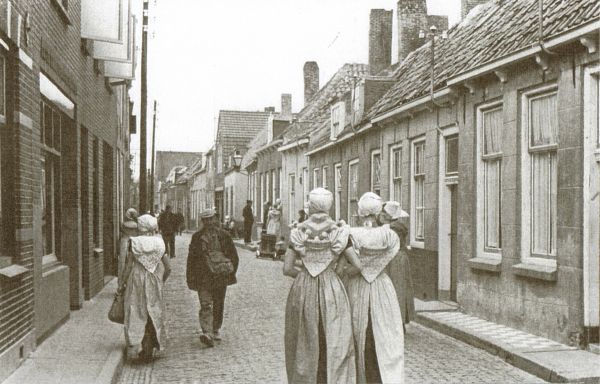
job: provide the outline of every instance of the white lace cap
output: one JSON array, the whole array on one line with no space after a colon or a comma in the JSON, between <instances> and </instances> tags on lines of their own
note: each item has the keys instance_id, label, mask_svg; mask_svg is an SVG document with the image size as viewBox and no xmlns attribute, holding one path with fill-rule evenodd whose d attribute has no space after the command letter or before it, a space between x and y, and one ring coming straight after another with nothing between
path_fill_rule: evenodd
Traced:
<instances>
[{"instance_id":1,"label":"white lace cap","mask_svg":"<svg viewBox=\"0 0 600 384\"><path fill-rule=\"evenodd\" d=\"M362 217L372 215L377 215L382 211L383 203L382 199L376 194L372 192L364 193L358 202L358 215Z\"/></svg>"},{"instance_id":2,"label":"white lace cap","mask_svg":"<svg viewBox=\"0 0 600 384\"><path fill-rule=\"evenodd\" d=\"M333 196L331 192L323 188L317 188L312 190L309 194L309 211L311 214L323 212L328 213L333 202Z\"/></svg>"}]
</instances>

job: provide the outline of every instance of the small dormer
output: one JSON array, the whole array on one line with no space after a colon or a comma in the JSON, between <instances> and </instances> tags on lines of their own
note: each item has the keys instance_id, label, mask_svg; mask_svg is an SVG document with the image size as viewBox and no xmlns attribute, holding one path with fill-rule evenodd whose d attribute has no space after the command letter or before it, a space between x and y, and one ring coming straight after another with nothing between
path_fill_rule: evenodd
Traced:
<instances>
[{"instance_id":1,"label":"small dormer","mask_svg":"<svg viewBox=\"0 0 600 384\"><path fill-rule=\"evenodd\" d=\"M345 123L346 106L344 101L339 101L332 105L331 110L331 132L330 136L331 140L335 140L342 131L344 129Z\"/></svg>"}]
</instances>

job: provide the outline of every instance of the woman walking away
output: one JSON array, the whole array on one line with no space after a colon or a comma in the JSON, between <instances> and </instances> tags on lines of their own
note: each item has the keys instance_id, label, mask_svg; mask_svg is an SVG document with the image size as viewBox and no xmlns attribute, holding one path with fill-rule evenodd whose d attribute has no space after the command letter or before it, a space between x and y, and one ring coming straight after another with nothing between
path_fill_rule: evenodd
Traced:
<instances>
[{"instance_id":1,"label":"woman walking away","mask_svg":"<svg viewBox=\"0 0 600 384\"><path fill-rule=\"evenodd\" d=\"M162 239L154 235L157 228L157 221L153 216L146 214L138 218L138 236L131 238L124 271L124 281L119 288L121 292L125 291L125 314L124 323L125 337L128 348L128 359L137 357L143 360L151 359L154 349L161 349L160 340L163 322L162 317L162 293L163 285L171 271L168 255L165 254L165 245Z\"/></svg>"},{"instance_id":2,"label":"woman walking away","mask_svg":"<svg viewBox=\"0 0 600 384\"><path fill-rule=\"evenodd\" d=\"M398 235L400 242L400 249L398 253L387 266L385 270L394 285L403 317L403 326L407 324L415 317L414 296L414 292L408 254L406 249L407 243L408 225L407 221L409 217L408 213L401 209L399 203L394 201L387 201L379 217L379 224L389 224L391 229Z\"/></svg>"},{"instance_id":3,"label":"woman walking away","mask_svg":"<svg viewBox=\"0 0 600 384\"><path fill-rule=\"evenodd\" d=\"M386 225L378 227L376 219L382 208L382 200L378 195L368 192L362 196L358 203L358 213L364 223L363 227L350 228L350 239L352 246L345 251L345 256L357 255L362 267L362 271L350 266L342 258L336 270L342 274L346 273L350 275L346 286L351 306L355 346L357 357L357 383L404 383L404 340L401 311L393 284L384 269L397 254L400 246L398 236Z\"/></svg>"},{"instance_id":4,"label":"woman walking away","mask_svg":"<svg viewBox=\"0 0 600 384\"><path fill-rule=\"evenodd\" d=\"M333 199L332 193L320 187L309 193L309 218L293 229L290 235L290 246L285 255L284 274L295 279L288 296L286 308L285 331L285 356L288 382L292 384L301 383L356 383L355 358L349 302L343 284L333 269L340 254L346 247L348 236L348 228L338 226L328 215ZM360 270L358 262L355 267Z\"/></svg>"}]
</instances>

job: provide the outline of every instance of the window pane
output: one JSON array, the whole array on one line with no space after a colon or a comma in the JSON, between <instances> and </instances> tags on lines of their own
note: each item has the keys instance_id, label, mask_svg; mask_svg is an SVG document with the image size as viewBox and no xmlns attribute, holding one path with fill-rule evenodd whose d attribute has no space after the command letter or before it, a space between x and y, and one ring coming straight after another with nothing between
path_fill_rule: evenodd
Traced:
<instances>
[{"instance_id":1,"label":"window pane","mask_svg":"<svg viewBox=\"0 0 600 384\"><path fill-rule=\"evenodd\" d=\"M502 108L488 111L483 113L483 154L486 155L501 152L501 136L503 120L503 112Z\"/></svg>"},{"instance_id":2,"label":"window pane","mask_svg":"<svg viewBox=\"0 0 600 384\"><path fill-rule=\"evenodd\" d=\"M401 177L401 158L402 150L400 149L394 149L393 154L393 177L396 178Z\"/></svg>"},{"instance_id":3,"label":"window pane","mask_svg":"<svg viewBox=\"0 0 600 384\"><path fill-rule=\"evenodd\" d=\"M557 135L558 119L556 101L556 93L554 93L530 100L530 146L532 147L557 143Z\"/></svg>"},{"instance_id":4,"label":"window pane","mask_svg":"<svg viewBox=\"0 0 600 384\"><path fill-rule=\"evenodd\" d=\"M415 183L415 199L416 215L415 238L421 240L424 238L424 178L418 178Z\"/></svg>"},{"instance_id":5,"label":"window pane","mask_svg":"<svg viewBox=\"0 0 600 384\"><path fill-rule=\"evenodd\" d=\"M554 255L556 247L556 194L557 190L556 169L556 153L543 153L531 155L531 177L532 181L531 210L531 250L533 254L548 255Z\"/></svg>"},{"instance_id":6,"label":"window pane","mask_svg":"<svg viewBox=\"0 0 600 384\"><path fill-rule=\"evenodd\" d=\"M446 138L446 174L458 173L458 146L459 140L458 136L454 136Z\"/></svg>"},{"instance_id":7,"label":"window pane","mask_svg":"<svg viewBox=\"0 0 600 384\"><path fill-rule=\"evenodd\" d=\"M424 154L425 142L414 145L414 149L415 153L414 154L414 171L415 175L423 174L424 172Z\"/></svg>"},{"instance_id":8,"label":"window pane","mask_svg":"<svg viewBox=\"0 0 600 384\"><path fill-rule=\"evenodd\" d=\"M328 167L323 167L322 174L322 187L326 189L328 188Z\"/></svg>"},{"instance_id":9,"label":"window pane","mask_svg":"<svg viewBox=\"0 0 600 384\"><path fill-rule=\"evenodd\" d=\"M485 248L492 248L497 249L501 248L500 227L500 217L501 213L500 206L500 192L501 188L500 181L500 175L501 165L500 160L484 162L485 182L484 208Z\"/></svg>"},{"instance_id":10,"label":"window pane","mask_svg":"<svg viewBox=\"0 0 600 384\"><path fill-rule=\"evenodd\" d=\"M335 169L335 185L337 190L341 190L341 166L336 166Z\"/></svg>"},{"instance_id":11,"label":"window pane","mask_svg":"<svg viewBox=\"0 0 600 384\"><path fill-rule=\"evenodd\" d=\"M401 179L395 179L393 182L393 200L397 202L402 206L401 185Z\"/></svg>"},{"instance_id":12,"label":"window pane","mask_svg":"<svg viewBox=\"0 0 600 384\"><path fill-rule=\"evenodd\" d=\"M380 194L381 178L381 153L374 153L372 156L371 170L372 184L372 188L373 192L379 195Z\"/></svg>"}]
</instances>

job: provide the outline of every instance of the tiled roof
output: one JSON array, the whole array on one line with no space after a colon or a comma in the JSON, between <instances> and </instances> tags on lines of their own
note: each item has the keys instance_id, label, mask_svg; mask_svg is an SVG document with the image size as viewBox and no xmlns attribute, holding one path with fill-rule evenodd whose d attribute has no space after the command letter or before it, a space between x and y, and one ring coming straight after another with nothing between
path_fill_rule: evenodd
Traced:
<instances>
[{"instance_id":1,"label":"tiled roof","mask_svg":"<svg viewBox=\"0 0 600 384\"><path fill-rule=\"evenodd\" d=\"M445 86L448 79L470 70L517 52L538 45L538 0L494 0L474 8L463 21L448 31L448 40L436 39L435 72L435 88L439 89ZM367 119L380 115L398 106L427 95L429 91L431 66L430 43L410 54L394 72L394 77L398 80L390 89L370 110L366 116ZM544 35L545 39L598 19L600 15L600 2L596 0L544 0Z\"/></svg>"},{"instance_id":2,"label":"tiled roof","mask_svg":"<svg viewBox=\"0 0 600 384\"><path fill-rule=\"evenodd\" d=\"M304 108L298 113L296 121L287 128L283 135L284 144L295 141L308 135L313 130L322 126L323 122L329 119L330 111L329 105L332 100L345 94L350 91L357 81L368 75L368 65L352 63L354 64L344 64L332 77L326 85L321 88Z\"/></svg>"},{"instance_id":3,"label":"tiled roof","mask_svg":"<svg viewBox=\"0 0 600 384\"><path fill-rule=\"evenodd\" d=\"M256 157L256 151L267 143L267 132L268 128L265 128L258 133L252 140L248 145L247 152L243 155L241 165L241 169L244 169L253 162Z\"/></svg>"},{"instance_id":4,"label":"tiled roof","mask_svg":"<svg viewBox=\"0 0 600 384\"><path fill-rule=\"evenodd\" d=\"M217 137L221 144L223 149L222 155L224 163L226 159L235 147L246 147L251 140L263 129L267 127L270 114L270 112L250 111L241 111L221 110L219 114Z\"/></svg>"}]
</instances>

